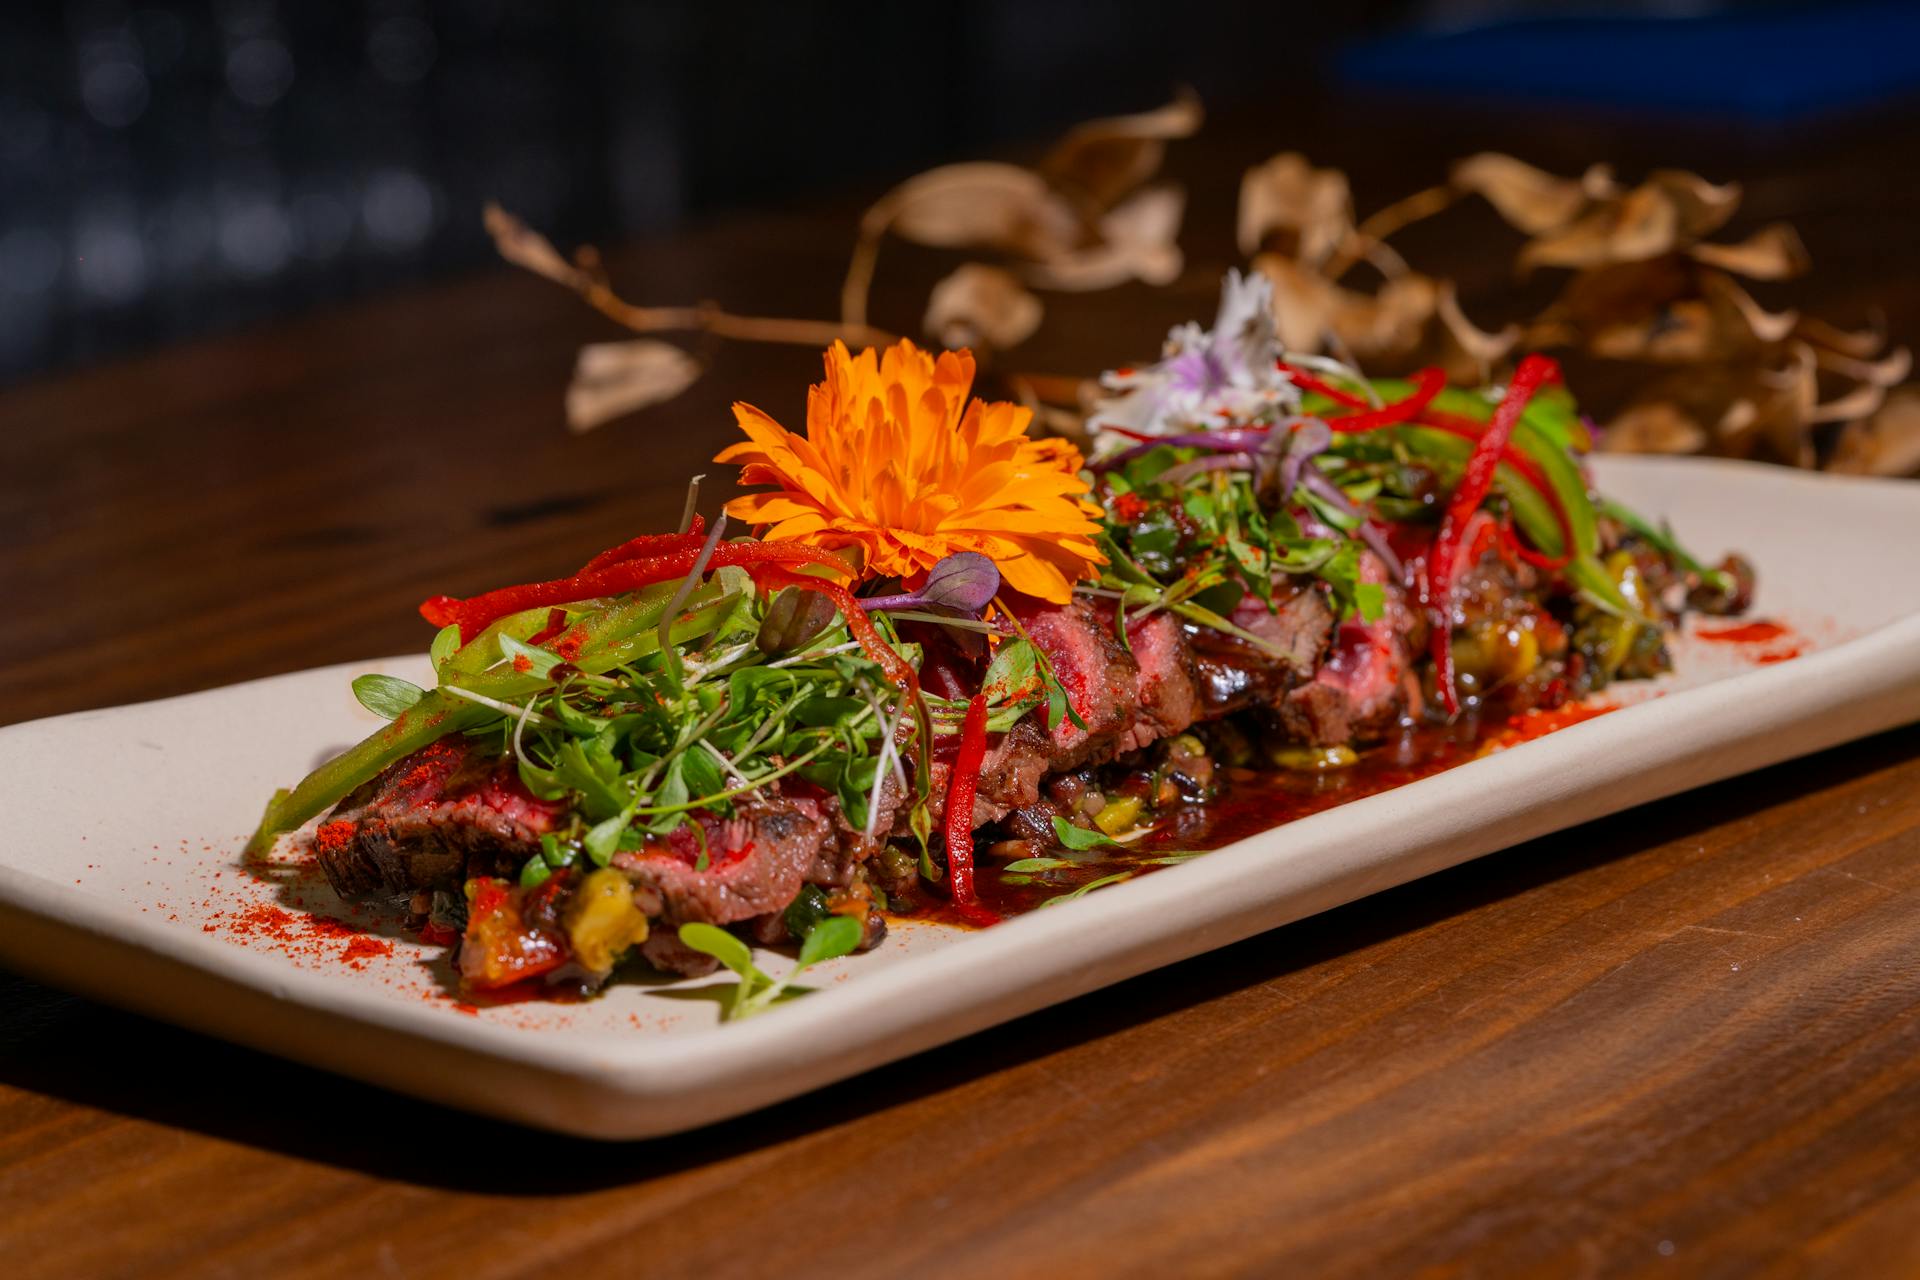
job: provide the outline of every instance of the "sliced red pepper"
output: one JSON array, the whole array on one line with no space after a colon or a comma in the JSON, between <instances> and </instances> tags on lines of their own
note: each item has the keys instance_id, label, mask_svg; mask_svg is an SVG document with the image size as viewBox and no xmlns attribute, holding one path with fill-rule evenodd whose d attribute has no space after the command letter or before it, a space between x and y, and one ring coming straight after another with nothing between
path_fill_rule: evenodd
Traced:
<instances>
[{"instance_id":1,"label":"sliced red pepper","mask_svg":"<svg viewBox=\"0 0 1920 1280\"><path fill-rule=\"evenodd\" d=\"M985 753L987 698L982 692L971 699L963 725L958 752L951 771L945 806L945 836L951 900L962 917L978 925L996 924L998 917L978 901L974 880L972 821L977 784Z\"/></svg>"},{"instance_id":2,"label":"sliced red pepper","mask_svg":"<svg viewBox=\"0 0 1920 1280\"><path fill-rule=\"evenodd\" d=\"M1347 401L1357 401L1360 410L1342 415L1327 416L1323 419L1333 431L1345 433L1369 431L1407 423L1425 411L1446 385L1445 373L1439 369L1430 367L1421 370L1414 375L1415 388L1408 396L1377 408L1366 407L1366 402L1347 396ZM1317 382L1312 389L1323 395L1331 395L1333 389Z\"/></svg>"},{"instance_id":3,"label":"sliced red pepper","mask_svg":"<svg viewBox=\"0 0 1920 1280\"><path fill-rule=\"evenodd\" d=\"M1289 375L1290 380L1303 391L1320 395L1344 407L1359 410L1365 410L1371 407L1368 401L1360 396L1335 387L1294 366L1282 361L1277 366Z\"/></svg>"},{"instance_id":4,"label":"sliced red pepper","mask_svg":"<svg viewBox=\"0 0 1920 1280\"><path fill-rule=\"evenodd\" d=\"M627 560L679 550L689 545L696 548L704 541L705 523L703 517L696 513L687 532L672 534L643 534L597 554L580 571L584 573Z\"/></svg>"},{"instance_id":5,"label":"sliced red pepper","mask_svg":"<svg viewBox=\"0 0 1920 1280\"><path fill-rule=\"evenodd\" d=\"M1434 428L1477 443L1488 429L1473 418L1429 408L1446 384L1443 371L1429 367L1415 374L1416 388L1412 395L1373 411L1363 398L1322 381L1296 367L1282 362L1280 366L1301 390L1320 395L1356 412L1324 419L1333 430L1345 432L1369 430L1402 424ZM1514 543L1520 556L1538 567L1551 570L1563 569L1571 560L1573 543L1572 527L1560 497L1539 466L1522 453L1503 442L1500 457L1547 501L1561 530L1564 550L1560 557L1548 557Z\"/></svg>"},{"instance_id":6,"label":"sliced red pepper","mask_svg":"<svg viewBox=\"0 0 1920 1280\"><path fill-rule=\"evenodd\" d=\"M566 962L568 955L565 939L552 930L529 924L522 908L540 896L549 899L563 889L572 873L562 869L522 899L516 897L504 881L488 877L477 881L459 959L459 968L464 985L473 990L492 991L551 972Z\"/></svg>"},{"instance_id":7,"label":"sliced red pepper","mask_svg":"<svg viewBox=\"0 0 1920 1280\"><path fill-rule=\"evenodd\" d=\"M1428 606L1432 616L1432 651L1438 690L1450 714L1460 711L1451 649L1454 572L1466 526L1487 496L1514 429L1539 386L1559 379L1558 365L1549 358L1534 354L1525 356L1469 458L1461 480L1446 509L1428 561Z\"/></svg>"},{"instance_id":8,"label":"sliced red pepper","mask_svg":"<svg viewBox=\"0 0 1920 1280\"><path fill-rule=\"evenodd\" d=\"M567 611L562 608L556 608L550 611L546 625L537 633L530 637L527 642L529 646L538 647L547 644L567 628Z\"/></svg>"},{"instance_id":9,"label":"sliced red pepper","mask_svg":"<svg viewBox=\"0 0 1920 1280\"><path fill-rule=\"evenodd\" d=\"M1509 444L1504 447L1500 461L1514 469L1550 506L1562 536L1563 552L1559 557L1551 557L1516 546L1524 558L1538 567L1553 570L1564 568L1571 560L1575 541L1571 522L1559 494L1537 463ZM1436 429L1477 443L1487 429L1475 420L1463 416L1429 411L1411 425Z\"/></svg>"},{"instance_id":10,"label":"sliced red pepper","mask_svg":"<svg viewBox=\"0 0 1920 1280\"><path fill-rule=\"evenodd\" d=\"M464 644L497 619L522 611L626 593L689 574L702 549L696 545L675 551L616 562L563 579L507 587L464 600L440 595L420 604L420 614L437 627L458 623ZM815 565L846 573L846 564L821 550L788 541L723 543L715 548L709 562L709 569L733 565Z\"/></svg>"}]
</instances>

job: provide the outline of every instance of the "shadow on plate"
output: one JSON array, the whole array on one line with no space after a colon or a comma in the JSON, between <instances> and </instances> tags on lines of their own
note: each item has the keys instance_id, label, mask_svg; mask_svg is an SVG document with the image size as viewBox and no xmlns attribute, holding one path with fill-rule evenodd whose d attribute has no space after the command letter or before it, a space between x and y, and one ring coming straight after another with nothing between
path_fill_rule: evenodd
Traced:
<instances>
[{"instance_id":1,"label":"shadow on plate","mask_svg":"<svg viewBox=\"0 0 1920 1280\"><path fill-rule=\"evenodd\" d=\"M424 1103L64 995L18 978L0 975L0 1083L377 1177L444 1189L500 1195L549 1196L649 1181L871 1118L942 1091L1299 971L1604 864L1685 840L1691 835L1885 767L1920 749L1920 729L1906 729L1722 783L1514 848L1068 1002L749 1115L682 1135L625 1143L599 1143L538 1132ZM1311 1004L1274 1010L1274 1018L1308 1019Z\"/></svg>"}]
</instances>

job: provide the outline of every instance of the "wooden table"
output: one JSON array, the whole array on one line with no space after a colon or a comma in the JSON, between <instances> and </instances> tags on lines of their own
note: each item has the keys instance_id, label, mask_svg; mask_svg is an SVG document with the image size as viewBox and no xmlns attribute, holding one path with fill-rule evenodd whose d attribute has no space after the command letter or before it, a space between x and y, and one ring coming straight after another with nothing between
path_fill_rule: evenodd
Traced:
<instances>
[{"instance_id":1,"label":"wooden table","mask_svg":"<svg viewBox=\"0 0 1920 1280\"><path fill-rule=\"evenodd\" d=\"M1920 1266L1920 730L1912 728L1711 788L1498 855L997 1029L765 1112L680 1138L617 1146L565 1141L446 1112L0 977L0 1275L365 1274L1215 1274L1914 1274ZM0 721L13 721L423 646L413 602L545 572L677 512L683 482L729 435L728 401L744 397L796 423L818 357L805 349L720 347L707 378L678 402L580 438L562 430L559 398L577 344L611 335L570 299L531 277L499 272L12 391L0 398ZM1586 123L1287 110L1228 121L1178 154L1192 185L1188 273L1172 288L1061 299L1027 366L1080 372L1151 350L1170 320L1205 313L1231 250L1231 190L1240 167L1288 144L1352 168L1365 206L1438 177L1441 159L1484 145L1516 147L1569 171L1597 155L1660 159L1756 177L1757 216L1796 215L1827 271L1817 288L1837 314L1877 298L1909 338L1920 337L1912 178L1889 169L1912 125L1779 139ZM857 201L724 222L618 256L618 275L649 301L710 297L773 314L828 314ZM904 327L938 266L889 250L875 314ZM1453 253L1503 272L1507 244L1485 228Z\"/></svg>"}]
</instances>

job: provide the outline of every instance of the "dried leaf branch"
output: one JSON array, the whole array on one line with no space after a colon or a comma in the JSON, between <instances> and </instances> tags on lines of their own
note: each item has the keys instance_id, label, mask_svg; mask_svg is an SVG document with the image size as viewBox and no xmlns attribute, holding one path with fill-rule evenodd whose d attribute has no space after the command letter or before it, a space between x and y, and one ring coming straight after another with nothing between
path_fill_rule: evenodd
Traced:
<instances>
[{"instance_id":1,"label":"dried leaf branch","mask_svg":"<svg viewBox=\"0 0 1920 1280\"><path fill-rule=\"evenodd\" d=\"M570 262L543 236L491 201L484 208L483 223L503 259L574 291L593 308L622 326L639 333L698 332L725 339L825 347L838 338L858 346L891 344L893 336L865 324L735 315L712 303L673 307L643 307L625 301L613 290L596 251L584 246ZM585 432L609 420L676 397L699 378L705 366L689 352L654 338L593 345L582 348L565 401L569 429Z\"/></svg>"},{"instance_id":2,"label":"dried leaf branch","mask_svg":"<svg viewBox=\"0 0 1920 1280\"><path fill-rule=\"evenodd\" d=\"M1515 349L1566 349L1654 370L1605 428L1604 447L1628 451L1713 452L1813 465L1890 473L1920 469L1920 415L1913 392L1887 393L1912 372L1906 348L1886 349L1883 331L1846 331L1792 309L1771 310L1742 281L1782 282L1807 272L1811 259L1791 225L1772 223L1735 242L1710 240L1737 212L1741 189L1677 170L1658 170L1628 188L1603 164L1568 179L1494 152L1471 156L1454 165L1445 184L1418 191L1354 224L1344 177L1290 152L1248 172L1242 186L1239 232L1242 250L1273 280L1282 335L1296 349L1347 346L1374 372L1396 372L1420 363L1439 364L1456 380L1485 376ZM1468 196L1479 196L1526 239L1515 258L1520 272L1556 268L1570 273L1554 302L1522 324L1484 333L1466 317L1450 282L1433 280L1381 256L1388 239L1409 225L1452 209ZM1337 284L1346 271L1365 258L1380 266L1384 282L1370 295Z\"/></svg>"},{"instance_id":3,"label":"dried leaf branch","mask_svg":"<svg viewBox=\"0 0 1920 1280\"><path fill-rule=\"evenodd\" d=\"M1065 291L1098 291L1135 279L1163 285L1178 275L1183 262L1176 241L1185 202L1177 187L1147 185L1161 167L1167 142L1193 134L1203 118L1200 102L1187 90L1155 111L1088 122L1073 129L1032 169L996 161L950 164L910 178L886 194L864 213L840 294L843 323L864 325L880 249L890 235L926 247L987 252L1000 260L995 264L968 263L941 282L927 312L930 331L969 332L996 349L1018 344L1036 329L1045 308L1026 286Z\"/></svg>"}]
</instances>

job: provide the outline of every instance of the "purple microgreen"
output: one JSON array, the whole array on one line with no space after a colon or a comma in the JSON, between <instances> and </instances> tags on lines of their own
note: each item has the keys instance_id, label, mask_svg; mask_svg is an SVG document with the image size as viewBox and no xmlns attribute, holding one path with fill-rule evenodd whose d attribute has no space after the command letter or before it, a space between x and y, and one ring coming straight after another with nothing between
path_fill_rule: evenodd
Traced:
<instances>
[{"instance_id":1,"label":"purple microgreen","mask_svg":"<svg viewBox=\"0 0 1920 1280\"><path fill-rule=\"evenodd\" d=\"M918 591L862 599L860 603L868 612L910 610L951 613L962 616L977 616L994 597L1000 587L1000 574L991 559L977 552L957 552L944 557L929 572L926 582Z\"/></svg>"},{"instance_id":2,"label":"purple microgreen","mask_svg":"<svg viewBox=\"0 0 1920 1280\"><path fill-rule=\"evenodd\" d=\"M1320 419L1306 419L1290 434L1280 468L1279 500L1285 502L1290 498L1298 482L1302 469L1307 462L1330 447L1332 440L1332 429Z\"/></svg>"},{"instance_id":3,"label":"purple microgreen","mask_svg":"<svg viewBox=\"0 0 1920 1280\"><path fill-rule=\"evenodd\" d=\"M1156 437L1090 463L1088 468L1097 473L1112 469L1162 446L1207 448L1219 451L1239 451L1259 445L1271 435L1268 428L1230 428L1213 431Z\"/></svg>"},{"instance_id":4,"label":"purple microgreen","mask_svg":"<svg viewBox=\"0 0 1920 1280\"><path fill-rule=\"evenodd\" d=\"M1178 464L1168 469L1157 478L1159 482L1165 484L1177 484L1203 473L1222 470L1252 470L1255 463L1254 455L1246 452L1213 454Z\"/></svg>"}]
</instances>

